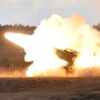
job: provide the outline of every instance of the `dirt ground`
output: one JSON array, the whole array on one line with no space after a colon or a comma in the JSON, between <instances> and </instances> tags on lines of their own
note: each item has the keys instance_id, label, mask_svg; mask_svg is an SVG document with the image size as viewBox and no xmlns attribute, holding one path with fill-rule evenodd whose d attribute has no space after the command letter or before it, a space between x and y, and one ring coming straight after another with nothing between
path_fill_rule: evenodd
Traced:
<instances>
[{"instance_id":1,"label":"dirt ground","mask_svg":"<svg viewBox=\"0 0 100 100\"><path fill-rule=\"evenodd\" d=\"M100 100L100 77L85 77L83 78L0 78L0 100Z\"/></svg>"}]
</instances>

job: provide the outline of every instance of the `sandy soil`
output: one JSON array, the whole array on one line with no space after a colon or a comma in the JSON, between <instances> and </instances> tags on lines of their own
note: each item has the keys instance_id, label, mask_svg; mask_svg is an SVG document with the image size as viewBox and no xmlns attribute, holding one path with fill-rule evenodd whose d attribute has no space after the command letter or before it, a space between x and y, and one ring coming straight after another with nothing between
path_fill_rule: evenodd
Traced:
<instances>
[{"instance_id":1,"label":"sandy soil","mask_svg":"<svg viewBox=\"0 0 100 100\"><path fill-rule=\"evenodd\" d=\"M100 100L100 77L91 78L87 77L83 77L85 78L0 78L0 100Z\"/></svg>"}]
</instances>

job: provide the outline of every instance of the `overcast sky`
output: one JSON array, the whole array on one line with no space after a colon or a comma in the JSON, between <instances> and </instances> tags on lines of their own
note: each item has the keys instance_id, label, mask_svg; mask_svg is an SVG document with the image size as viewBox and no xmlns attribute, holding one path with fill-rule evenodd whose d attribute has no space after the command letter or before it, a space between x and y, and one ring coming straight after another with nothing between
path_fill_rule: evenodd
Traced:
<instances>
[{"instance_id":1,"label":"overcast sky","mask_svg":"<svg viewBox=\"0 0 100 100\"><path fill-rule=\"evenodd\" d=\"M43 18L47 18L53 14L58 14L65 17L66 16L70 16L75 14L79 14L85 18L88 22L88 23L95 24L99 22L100 22L100 0L0 0L0 24L16 24L33 25L38 25Z\"/></svg>"}]
</instances>

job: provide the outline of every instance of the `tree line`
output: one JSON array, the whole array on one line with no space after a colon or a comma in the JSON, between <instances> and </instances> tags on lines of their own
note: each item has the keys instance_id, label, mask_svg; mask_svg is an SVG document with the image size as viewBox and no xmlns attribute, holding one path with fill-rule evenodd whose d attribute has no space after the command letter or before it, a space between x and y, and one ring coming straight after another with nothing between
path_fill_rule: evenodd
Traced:
<instances>
[{"instance_id":1,"label":"tree line","mask_svg":"<svg viewBox=\"0 0 100 100\"><path fill-rule=\"evenodd\" d=\"M92 26L99 31L100 31L100 23L97 23L99 24Z\"/></svg>"},{"instance_id":2,"label":"tree line","mask_svg":"<svg viewBox=\"0 0 100 100\"><path fill-rule=\"evenodd\" d=\"M34 34L34 30L36 29L36 26L32 26L26 25L26 26L21 24L9 25L1 25L0 23L0 35L6 32L13 32L27 34L31 35L33 32ZM93 25L94 28L100 31L100 23L99 23L95 25Z\"/></svg>"},{"instance_id":3,"label":"tree line","mask_svg":"<svg viewBox=\"0 0 100 100\"><path fill-rule=\"evenodd\" d=\"M29 34L29 35L33 33L34 33L34 31L36 28L36 26L31 26L27 25L25 26L21 24L9 25L1 25L0 23L0 35L1 35L6 32L14 32L18 33Z\"/></svg>"}]
</instances>

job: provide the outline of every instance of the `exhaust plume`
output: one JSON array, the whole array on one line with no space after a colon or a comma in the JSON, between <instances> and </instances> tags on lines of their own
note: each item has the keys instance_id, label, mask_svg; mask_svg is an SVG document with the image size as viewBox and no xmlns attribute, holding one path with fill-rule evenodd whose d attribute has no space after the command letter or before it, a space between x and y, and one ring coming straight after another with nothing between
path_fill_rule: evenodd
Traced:
<instances>
[{"instance_id":1,"label":"exhaust plume","mask_svg":"<svg viewBox=\"0 0 100 100\"><path fill-rule=\"evenodd\" d=\"M26 72L26 76L52 76L65 77L69 74L66 74L66 70L69 66L73 71L74 72L68 75L73 77L78 76L85 76L83 75L91 76L91 75L95 76L99 76L100 74L100 60L99 62L100 56L100 32L96 30L90 25L88 25L82 17L78 15L75 15L68 18L62 18L61 16L57 15L52 15L51 17L47 19L43 19L40 24L35 31L35 33L34 34L29 36L20 34L7 33L5 34L6 38L24 48L26 53L25 60L26 61L34 61L34 63L30 66L29 66L27 71ZM67 53L64 52L63 54L67 56L64 57L68 60L63 59L62 55L57 54L57 51L54 50L58 49L57 50L67 51ZM71 55L73 56L69 57L70 53L69 51L74 52L77 52L77 56L76 53L71 53L73 54ZM72 64L69 65L70 61ZM72 59L75 58L75 59L73 60L69 60ZM65 70L64 66L66 66L66 68ZM75 54L75 56L74 58L74 54Z\"/></svg>"}]
</instances>

